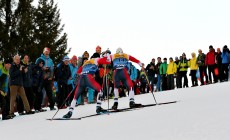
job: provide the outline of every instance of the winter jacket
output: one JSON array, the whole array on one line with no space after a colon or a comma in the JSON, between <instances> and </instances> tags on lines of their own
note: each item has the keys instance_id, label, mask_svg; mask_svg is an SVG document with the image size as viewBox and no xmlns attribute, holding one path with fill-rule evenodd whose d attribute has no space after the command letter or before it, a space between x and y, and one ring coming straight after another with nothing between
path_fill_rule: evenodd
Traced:
<instances>
[{"instance_id":1,"label":"winter jacket","mask_svg":"<svg viewBox=\"0 0 230 140\"><path fill-rule=\"evenodd\" d=\"M32 85L32 81L33 83L32 78L32 68L31 64L27 64L22 61L21 64L22 65L24 65L25 69L27 66L28 70L26 73L23 73L23 86L26 87L31 87Z\"/></svg>"},{"instance_id":2,"label":"winter jacket","mask_svg":"<svg viewBox=\"0 0 230 140\"><path fill-rule=\"evenodd\" d=\"M194 52L195 56L196 57L191 58L189 62L190 68L190 70L197 70L198 69L197 58L195 53Z\"/></svg>"},{"instance_id":3,"label":"winter jacket","mask_svg":"<svg viewBox=\"0 0 230 140\"><path fill-rule=\"evenodd\" d=\"M8 86L9 74L9 70L6 70L3 65L4 64L0 63L0 90L4 92L4 93L8 93Z\"/></svg>"},{"instance_id":4,"label":"winter jacket","mask_svg":"<svg viewBox=\"0 0 230 140\"><path fill-rule=\"evenodd\" d=\"M205 66L206 65L205 62L206 55L203 53L201 54L199 54L197 58L197 62L198 66Z\"/></svg>"},{"instance_id":5,"label":"winter jacket","mask_svg":"<svg viewBox=\"0 0 230 140\"><path fill-rule=\"evenodd\" d=\"M215 58L216 54L214 49L211 49L207 54L205 60L206 65L214 65L215 64L215 60L216 56Z\"/></svg>"},{"instance_id":6,"label":"winter jacket","mask_svg":"<svg viewBox=\"0 0 230 140\"><path fill-rule=\"evenodd\" d=\"M165 74L166 74L167 68L167 63L165 62L166 63L161 63L159 71L160 73L160 75Z\"/></svg>"},{"instance_id":7,"label":"winter jacket","mask_svg":"<svg viewBox=\"0 0 230 140\"><path fill-rule=\"evenodd\" d=\"M146 69L147 75L151 77L155 77L156 71L156 67L154 63L150 62L147 66ZM153 67L153 69L150 68Z\"/></svg>"},{"instance_id":8,"label":"winter jacket","mask_svg":"<svg viewBox=\"0 0 230 140\"><path fill-rule=\"evenodd\" d=\"M67 84L68 80L71 76L71 73L69 65L65 65L64 62L62 62L58 64L57 69L57 77L56 78L59 85L59 83L63 84Z\"/></svg>"},{"instance_id":9,"label":"winter jacket","mask_svg":"<svg viewBox=\"0 0 230 140\"><path fill-rule=\"evenodd\" d=\"M229 53L227 52L223 52L221 56L222 60L222 64L228 64L229 62Z\"/></svg>"},{"instance_id":10,"label":"winter jacket","mask_svg":"<svg viewBox=\"0 0 230 140\"><path fill-rule=\"evenodd\" d=\"M176 74L177 70L177 66L176 63L174 63L173 61L169 63L167 67L167 72L166 73L167 75Z\"/></svg>"},{"instance_id":11,"label":"winter jacket","mask_svg":"<svg viewBox=\"0 0 230 140\"><path fill-rule=\"evenodd\" d=\"M20 64L16 65L18 64L13 63L10 69L10 74L9 85L12 86L12 85L19 86L23 86L23 71L20 71Z\"/></svg>"},{"instance_id":12,"label":"winter jacket","mask_svg":"<svg viewBox=\"0 0 230 140\"><path fill-rule=\"evenodd\" d=\"M156 74L160 74L160 65L163 63L159 62L161 63L157 63L155 67L156 69Z\"/></svg>"},{"instance_id":13,"label":"winter jacket","mask_svg":"<svg viewBox=\"0 0 230 140\"><path fill-rule=\"evenodd\" d=\"M68 79L68 85L74 84L75 81L77 77L78 66L74 66L73 64L69 64L71 75L71 79Z\"/></svg>"},{"instance_id":14,"label":"winter jacket","mask_svg":"<svg viewBox=\"0 0 230 140\"><path fill-rule=\"evenodd\" d=\"M177 65L177 72L178 74L180 69L178 68L179 62L179 60L173 62Z\"/></svg>"},{"instance_id":15,"label":"winter jacket","mask_svg":"<svg viewBox=\"0 0 230 140\"><path fill-rule=\"evenodd\" d=\"M33 66L32 69L32 86L40 88L42 88L43 82L43 71L41 67L40 68L38 63L37 65Z\"/></svg>"},{"instance_id":16,"label":"winter jacket","mask_svg":"<svg viewBox=\"0 0 230 140\"><path fill-rule=\"evenodd\" d=\"M133 81L137 79L138 75L136 67L130 63L129 62L128 68L129 66L129 71L130 79Z\"/></svg>"},{"instance_id":17,"label":"winter jacket","mask_svg":"<svg viewBox=\"0 0 230 140\"><path fill-rule=\"evenodd\" d=\"M222 63L222 53L220 52L221 53L217 53L216 56L216 63L217 65L221 65Z\"/></svg>"},{"instance_id":18,"label":"winter jacket","mask_svg":"<svg viewBox=\"0 0 230 140\"><path fill-rule=\"evenodd\" d=\"M49 69L48 70L44 70L43 73L43 77L45 78L46 76L46 79L53 78L54 70L54 65L53 60L49 57L51 56L46 57L44 54L40 54L42 55L36 60L36 64L39 59L45 60L44 61L45 63L43 67L48 67Z\"/></svg>"},{"instance_id":19,"label":"winter jacket","mask_svg":"<svg viewBox=\"0 0 230 140\"><path fill-rule=\"evenodd\" d=\"M184 59L182 58L179 63L178 65L179 71L187 71L187 70L189 66L188 60L185 58Z\"/></svg>"},{"instance_id":20,"label":"winter jacket","mask_svg":"<svg viewBox=\"0 0 230 140\"><path fill-rule=\"evenodd\" d=\"M147 78L145 74L145 72L141 71L140 72L140 78L139 78L141 83L147 83Z\"/></svg>"}]
</instances>

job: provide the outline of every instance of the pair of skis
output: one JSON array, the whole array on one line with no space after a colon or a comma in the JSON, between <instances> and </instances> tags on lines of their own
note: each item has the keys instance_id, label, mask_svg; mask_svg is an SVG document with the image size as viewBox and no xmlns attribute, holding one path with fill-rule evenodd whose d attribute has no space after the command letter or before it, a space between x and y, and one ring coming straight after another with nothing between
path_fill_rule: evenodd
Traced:
<instances>
[{"instance_id":1,"label":"pair of skis","mask_svg":"<svg viewBox=\"0 0 230 140\"><path fill-rule=\"evenodd\" d=\"M146 107L149 107L159 105L164 105L169 104L176 103L179 101L173 101L169 102L164 102L156 104L150 104L139 106L141 107L132 108L128 107L130 108L126 108L114 110L110 109L106 112L98 114L94 114L81 117L77 118L60 118L46 119L48 120L52 120L50 121L55 120L80 120L86 118L95 117L93 116L107 115L105 114L110 115L108 114L123 112L132 111Z\"/></svg>"}]
</instances>

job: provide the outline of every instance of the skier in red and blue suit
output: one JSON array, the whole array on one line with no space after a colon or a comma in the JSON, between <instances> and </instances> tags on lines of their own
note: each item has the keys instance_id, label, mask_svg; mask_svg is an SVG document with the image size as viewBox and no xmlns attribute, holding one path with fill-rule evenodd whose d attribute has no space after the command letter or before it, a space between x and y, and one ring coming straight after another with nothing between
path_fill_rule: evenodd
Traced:
<instances>
[{"instance_id":1,"label":"skier in red and blue suit","mask_svg":"<svg viewBox=\"0 0 230 140\"><path fill-rule=\"evenodd\" d=\"M97 101L97 105L96 112L98 113L107 111L103 109L102 110L100 103L101 105L101 96L103 95L101 86L95 81L94 76L95 73L98 69L98 65L103 64L110 64L111 62L110 55L108 52L105 56L107 57L99 58L93 58L89 60L88 60L79 68L78 72L80 75L77 84L77 86L74 92L74 99L73 99L69 108L69 112L65 115L64 114L63 118L69 118L71 117L78 98L84 91L88 86L98 92Z\"/></svg>"},{"instance_id":2,"label":"skier in red and blue suit","mask_svg":"<svg viewBox=\"0 0 230 140\"><path fill-rule=\"evenodd\" d=\"M134 101L134 90L132 80L131 81L130 76L128 73L128 65L129 61L135 62L135 63L139 64L140 67L143 67L143 62L142 64L139 60L132 56L124 53L123 52L122 48L117 48L116 53L112 55L111 56L111 60L112 58L114 72L113 74L114 92L114 104L112 107L112 109L117 110L118 104L118 95L119 95L118 91L120 84L120 82L126 86L129 91L129 100L130 100L129 104L130 108L133 108L141 106L141 104L136 104Z\"/></svg>"}]
</instances>

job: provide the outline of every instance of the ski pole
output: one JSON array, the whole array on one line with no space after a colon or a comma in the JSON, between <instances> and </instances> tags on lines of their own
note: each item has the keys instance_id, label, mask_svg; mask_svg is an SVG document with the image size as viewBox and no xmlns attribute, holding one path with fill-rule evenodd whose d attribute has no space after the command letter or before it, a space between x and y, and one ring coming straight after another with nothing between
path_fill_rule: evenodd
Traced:
<instances>
[{"instance_id":1,"label":"ski pole","mask_svg":"<svg viewBox=\"0 0 230 140\"><path fill-rule=\"evenodd\" d=\"M146 73L144 69L143 71L145 76L149 87L154 99L156 104L157 104L157 102L154 95L153 91L148 78Z\"/></svg>"},{"instance_id":2,"label":"ski pole","mask_svg":"<svg viewBox=\"0 0 230 140\"><path fill-rule=\"evenodd\" d=\"M51 120L52 122L53 119L59 111L60 109L61 108L62 108L64 104L65 104L67 100L70 96L76 87L76 85L70 92L60 107L59 109L58 107L58 109L53 116Z\"/></svg>"}]
</instances>

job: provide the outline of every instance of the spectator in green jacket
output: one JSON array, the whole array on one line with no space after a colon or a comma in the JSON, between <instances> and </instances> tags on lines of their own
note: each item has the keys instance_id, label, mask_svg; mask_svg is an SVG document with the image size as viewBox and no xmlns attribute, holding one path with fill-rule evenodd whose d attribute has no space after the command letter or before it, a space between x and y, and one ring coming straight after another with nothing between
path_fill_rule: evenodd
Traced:
<instances>
[{"instance_id":1,"label":"spectator in green jacket","mask_svg":"<svg viewBox=\"0 0 230 140\"><path fill-rule=\"evenodd\" d=\"M163 61L163 63L161 63L160 68L159 72L160 70L160 72L162 84L162 91L167 90L167 78L166 74L167 68L167 58L164 58Z\"/></svg>"},{"instance_id":2,"label":"spectator in green jacket","mask_svg":"<svg viewBox=\"0 0 230 140\"><path fill-rule=\"evenodd\" d=\"M201 85L204 85L204 81L203 77L205 76L206 82L208 80L207 71L207 67L205 63L206 56L203 52L202 54L202 50L200 49L199 48L198 53L199 53L197 58L197 62L199 69L200 75Z\"/></svg>"}]
</instances>

